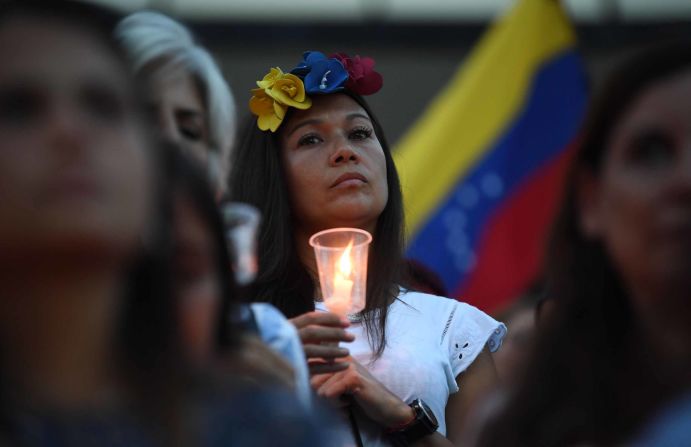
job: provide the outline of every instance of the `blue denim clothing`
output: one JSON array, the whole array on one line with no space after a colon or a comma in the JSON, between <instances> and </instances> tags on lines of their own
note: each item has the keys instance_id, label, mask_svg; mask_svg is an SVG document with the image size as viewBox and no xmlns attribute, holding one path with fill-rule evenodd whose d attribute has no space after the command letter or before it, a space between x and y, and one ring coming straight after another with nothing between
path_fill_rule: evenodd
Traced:
<instances>
[{"instance_id":1,"label":"blue denim clothing","mask_svg":"<svg viewBox=\"0 0 691 447\"><path fill-rule=\"evenodd\" d=\"M638 447L686 447L691 446L691 391L663 409L642 432L631 445Z\"/></svg>"},{"instance_id":2,"label":"blue denim clothing","mask_svg":"<svg viewBox=\"0 0 691 447\"><path fill-rule=\"evenodd\" d=\"M295 378L295 390L299 400L304 404L306 408L310 408L312 399L312 393L308 368L301 341L296 329L277 308L268 303L252 303L241 308L241 317L247 327L256 332L263 342L277 353L292 366Z\"/></svg>"},{"instance_id":3,"label":"blue denim clothing","mask_svg":"<svg viewBox=\"0 0 691 447\"><path fill-rule=\"evenodd\" d=\"M292 393L254 389L236 392L229 396L217 396L204 401L185 412L185 422L190 424L194 447L256 446L315 447L348 445L348 429L329 411L308 412ZM46 413L26 413L10 415L11 422L0 429L0 441L10 441L11 445L37 447L163 447L161 440L152 434L151 426L136 418L133 412L83 412L66 414Z\"/></svg>"}]
</instances>

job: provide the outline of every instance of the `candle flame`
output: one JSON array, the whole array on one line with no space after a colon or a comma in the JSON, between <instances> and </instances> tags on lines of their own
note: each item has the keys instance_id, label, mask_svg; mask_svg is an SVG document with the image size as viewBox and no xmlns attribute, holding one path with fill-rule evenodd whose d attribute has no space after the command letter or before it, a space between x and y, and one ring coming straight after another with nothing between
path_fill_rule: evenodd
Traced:
<instances>
[{"instance_id":1,"label":"candle flame","mask_svg":"<svg viewBox=\"0 0 691 447\"><path fill-rule=\"evenodd\" d=\"M350 277L352 266L350 258L350 254L353 243L352 239L349 244L343 253L339 261L339 269L344 278Z\"/></svg>"}]
</instances>

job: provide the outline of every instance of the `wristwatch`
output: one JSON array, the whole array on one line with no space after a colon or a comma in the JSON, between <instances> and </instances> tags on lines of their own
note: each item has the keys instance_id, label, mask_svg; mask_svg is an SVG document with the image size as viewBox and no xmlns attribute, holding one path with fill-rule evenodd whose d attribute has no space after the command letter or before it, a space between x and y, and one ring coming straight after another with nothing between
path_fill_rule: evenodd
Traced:
<instances>
[{"instance_id":1,"label":"wristwatch","mask_svg":"<svg viewBox=\"0 0 691 447\"><path fill-rule=\"evenodd\" d=\"M394 447L405 447L424 437L435 433L438 428L438 421L429 407L420 399L416 399L408 405L414 410L415 417L411 422L403 426L388 432L389 440Z\"/></svg>"}]
</instances>

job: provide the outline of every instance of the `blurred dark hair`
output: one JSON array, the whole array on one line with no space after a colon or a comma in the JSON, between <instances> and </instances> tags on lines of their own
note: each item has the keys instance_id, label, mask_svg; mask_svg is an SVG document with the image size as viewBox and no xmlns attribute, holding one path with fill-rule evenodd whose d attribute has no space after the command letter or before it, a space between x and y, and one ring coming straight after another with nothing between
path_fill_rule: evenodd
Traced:
<instances>
[{"instance_id":1,"label":"blurred dark hair","mask_svg":"<svg viewBox=\"0 0 691 447\"><path fill-rule=\"evenodd\" d=\"M449 296L440 276L434 271L422 263L414 259L404 259L404 273L403 285L408 289L444 297Z\"/></svg>"},{"instance_id":2,"label":"blurred dark hair","mask_svg":"<svg viewBox=\"0 0 691 447\"><path fill-rule=\"evenodd\" d=\"M216 202L210 181L203 166L199 164L197 160L187 156L171 143L168 156L171 176L170 185L173 196L182 195L189 199L196 211L204 222L213 241L215 264L221 297L221 304L215 329L217 348L224 349L236 347L238 327L233 323L238 320L238 311L237 286L231 268L231 263L226 241L223 221Z\"/></svg>"},{"instance_id":3,"label":"blurred dark hair","mask_svg":"<svg viewBox=\"0 0 691 447\"><path fill-rule=\"evenodd\" d=\"M577 195L578 178L584 171L599 176L612 131L635 100L658 81L691 67L691 42L670 42L643 49L628 58L612 71L591 104L582 133L582 141L568 178L565 197L551 234L545 266L546 294L555 306L546 330L541 334L536 355L527 372L526 379L509 402L505 410L485 433L481 445L529 445L552 446L580 444L611 444L624 441L675 390L664 367L655 361L656 357L647 340L639 333L628 292L601 241L588 238L581 232Z\"/></svg>"},{"instance_id":4,"label":"blurred dark hair","mask_svg":"<svg viewBox=\"0 0 691 447\"><path fill-rule=\"evenodd\" d=\"M295 222L281 155L281 148L277 133L258 130L256 117L250 117L245 123L242 136L235 151L229 183L229 189L232 200L252 204L264 215L258 241L259 269L255 287L255 300L271 302L289 318L314 310L315 284L299 258L294 239ZM385 330L388 305L397 298L403 246L403 204L399 178L382 127L370 107L361 96L346 91L342 92L359 104L369 116L385 156L387 176L388 201L378 220L368 262L367 301L363 314L369 341L377 357L381 355L385 346Z\"/></svg>"}]
</instances>

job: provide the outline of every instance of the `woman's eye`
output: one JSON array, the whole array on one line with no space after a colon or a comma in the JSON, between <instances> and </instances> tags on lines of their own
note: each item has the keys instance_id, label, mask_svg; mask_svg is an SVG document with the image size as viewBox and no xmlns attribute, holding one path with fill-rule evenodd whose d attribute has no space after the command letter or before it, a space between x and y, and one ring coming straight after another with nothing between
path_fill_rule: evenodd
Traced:
<instances>
[{"instance_id":1,"label":"woman's eye","mask_svg":"<svg viewBox=\"0 0 691 447\"><path fill-rule=\"evenodd\" d=\"M651 166L658 166L665 165L674 160L675 144L673 138L664 133L657 131L651 131L639 135L635 137L630 145L630 159L636 164Z\"/></svg>"},{"instance_id":2,"label":"woman's eye","mask_svg":"<svg viewBox=\"0 0 691 447\"><path fill-rule=\"evenodd\" d=\"M362 128L357 128L352 130L349 135L350 139L357 140L362 140L370 138L372 134L372 129L364 127L360 127Z\"/></svg>"},{"instance_id":3,"label":"woman's eye","mask_svg":"<svg viewBox=\"0 0 691 447\"><path fill-rule=\"evenodd\" d=\"M321 139L316 135L312 134L308 134L303 136L298 140L298 147L315 145L321 142Z\"/></svg>"},{"instance_id":4,"label":"woman's eye","mask_svg":"<svg viewBox=\"0 0 691 447\"><path fill-rule=\"evenodd\" d=\"M189 141L196 142L201 141L203 137L202 130L195 127L183 126L179 126L179 130L182 136Z\"/></svg>"},{"instance_id":5,"label":"woman's eye","mask_svg":"<svg viewBox=\"0 0 691 447\"><path fill-rule=\"evenodd\" d=\"M0 124L5 125L14 125L12 126L22 125L30 122L41 114L42 110L45 106L44 99L40 93L32 91L29 89L18 89L10 89L0 92Z\"/></svg>"}]
</instances>

